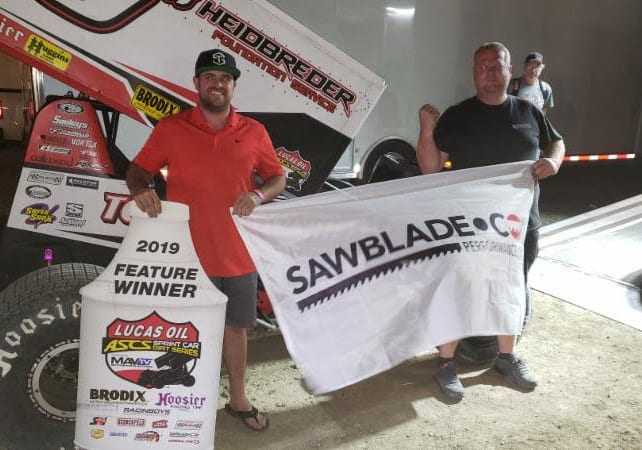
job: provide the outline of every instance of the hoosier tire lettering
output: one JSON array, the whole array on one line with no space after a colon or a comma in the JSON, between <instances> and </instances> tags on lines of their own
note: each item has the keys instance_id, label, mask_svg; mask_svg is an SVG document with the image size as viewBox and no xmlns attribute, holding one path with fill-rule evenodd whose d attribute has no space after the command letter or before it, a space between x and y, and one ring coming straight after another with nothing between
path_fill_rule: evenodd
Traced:
<instances>
[{"instance_id":1,"label":"hoosier tire lettering","mask_svg":"<svg viewBox=\"0 0 642 450\"><path fill-rule=\"evenodd\" d=\"M89 284L103 269L94 265L78 263L68 263L43 268L27 274L15 281L0 293L0 396L7 407L0 408L0 448L73 448L73 423L75 419L78 361L78 346L81 306L80 288ZM34 429L42 431L33 434Z\"/></svg>"}]
</instances>

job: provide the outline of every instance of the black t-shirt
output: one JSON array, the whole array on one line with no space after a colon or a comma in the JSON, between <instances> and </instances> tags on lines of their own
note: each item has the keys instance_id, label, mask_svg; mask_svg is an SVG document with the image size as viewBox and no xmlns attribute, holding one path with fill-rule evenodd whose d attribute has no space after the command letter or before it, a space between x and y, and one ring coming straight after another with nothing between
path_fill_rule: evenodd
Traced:
<instances>
[{"instance_id":1,"label":"black t-shirt","mask_svg":"<svg viewBox=\"0 0 642 450\"><path fill-rule=\"evenodd\" d=\"M438 121L434 134L435 143L440 150L448 154L454 170L461 169L528 160L536 160L540 158L540 150L552 141L561 140L561 136L536 106L529 102L510 95L502 105L486 105L475 96L447 109ZM536 183L534 200L529 223L529 229L538 228L541 224L538 208L539 187Z\"/></svg>"}]
</instances>

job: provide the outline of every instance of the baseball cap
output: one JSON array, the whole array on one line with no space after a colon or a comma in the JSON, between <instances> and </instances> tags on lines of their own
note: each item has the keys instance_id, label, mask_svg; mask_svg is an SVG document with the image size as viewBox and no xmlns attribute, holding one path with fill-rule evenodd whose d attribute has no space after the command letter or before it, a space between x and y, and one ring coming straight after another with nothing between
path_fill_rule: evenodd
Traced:
<instances>
[{"instance_id":1,"label":"baseball cap","mask_svg":"<svg viewBox=\"0 0 642 450\"><path fill-rule=\"evenodd\" d=\"M196 61L195 68L195 76L196 76L205 71L212 70L223 71L232 75L235 80L239 78L241 74L240 70L236 68L236 63L234 57L225 51L218 49L212 49L200 53Z\"/></svg>"},{"instance_id":2,"label":"baseball cap","mask_svg":"<svg viewBox=\"0 0 642 450\"><path fill-rule=\"evenodd\" d=\"M531 61L536 61L540 63L541 64L543 64L543 56L541 53L537 52L532 52L527 55L527 56L525 60L525 64L529 63Z\"/></svg>"}]
</instances>

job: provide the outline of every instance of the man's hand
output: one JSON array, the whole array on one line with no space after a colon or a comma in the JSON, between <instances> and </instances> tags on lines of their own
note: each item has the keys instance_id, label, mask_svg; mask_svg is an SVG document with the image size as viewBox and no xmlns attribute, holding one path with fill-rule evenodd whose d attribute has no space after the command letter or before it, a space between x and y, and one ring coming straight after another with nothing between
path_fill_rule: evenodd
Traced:
<instances>
[{"instance_id":1,"label":"man's hand","mask_svg":"<svg viewBox=\"0 0 642 450\"><path fill-rule=\"evenodd\" d=\"M161 207L161 202L158 196L155 191L151 188L147 188L137 193L132 195L132 198L140 210L147 213L150 218L155 218L162 212Z\"/></svg>"},{"instance_id":2,"label":"man's hand","mask_svg":"<svg viewBox=\"0 0 642 450\"><path fill-rule=\"evenodd\" d=\"M433 106L429 104L424 104L419 110L419 122L421 131L426 132L432 132L435 127L440 114L439 110Z\"/></svg>"},{"instance_id":3,"label":"man's hand","mask_svg":"<svg viewBox=\"0 0 642 450\"><path fill-rule=\"evenodd\" d=\"M542 158L532 164L531 168L531 172L533 176L536 180L541 180L554 175L558 173L559 167L557 161L552 158Z\"/></svg>"},{"instance_id":4,"label":"man's hand","mask_svg":"<svg viewBox=\"0 0 642 450\"><path fill-rule=\"evenodd\" d=\"M239 195L233 207L232 214L237 215L241 217L250 215L256 206L257 206L262 202L257 193L251 192L244 192Z\"/></svg>"}]
</instances>

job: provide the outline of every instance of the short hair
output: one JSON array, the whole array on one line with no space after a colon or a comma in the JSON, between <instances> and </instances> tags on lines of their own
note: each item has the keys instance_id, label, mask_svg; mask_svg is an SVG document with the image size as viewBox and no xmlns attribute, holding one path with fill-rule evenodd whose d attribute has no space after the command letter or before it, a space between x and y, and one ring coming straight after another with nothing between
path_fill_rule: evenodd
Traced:
<instances>
[{"instance_id":1,"label":"short hair","mask_svg":"<svg viewBox=\"0 0 642 450\"><path fill-rule=\"evenodd\" d=\"M474 60L480 52L487 50L492 50L497 51L501 56L502 51L504 55L501 59L509 65L511 64L511 58L510 53L508 49L505 45L501 43L496 41L490 42L485 42L475 51Z\"/></svg>"}]
</instances>

